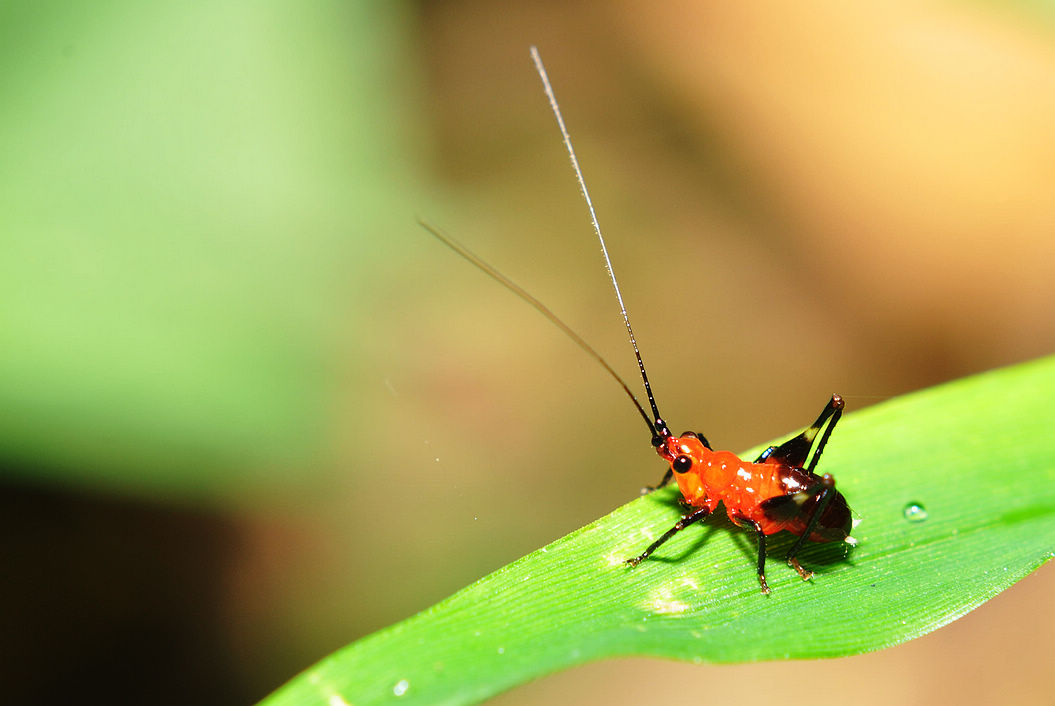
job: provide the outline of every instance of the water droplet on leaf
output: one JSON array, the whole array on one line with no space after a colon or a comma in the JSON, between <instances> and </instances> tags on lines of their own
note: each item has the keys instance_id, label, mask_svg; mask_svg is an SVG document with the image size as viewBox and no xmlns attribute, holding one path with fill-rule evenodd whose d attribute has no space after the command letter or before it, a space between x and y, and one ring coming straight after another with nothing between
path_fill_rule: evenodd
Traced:
<instances>
[{"instance_id":1,"label":"water droplet on leaf","mask_svg":"<svg viewBox=\"0 0 1055 706\"><path fill-rule=\"evenodd\" d=\"M928 513L924 506L917 502L911 502L906 505L903 510L903 514L906 519L911 522L920 522L925 521L928 517Z\"/></svg>"}]
</instances>

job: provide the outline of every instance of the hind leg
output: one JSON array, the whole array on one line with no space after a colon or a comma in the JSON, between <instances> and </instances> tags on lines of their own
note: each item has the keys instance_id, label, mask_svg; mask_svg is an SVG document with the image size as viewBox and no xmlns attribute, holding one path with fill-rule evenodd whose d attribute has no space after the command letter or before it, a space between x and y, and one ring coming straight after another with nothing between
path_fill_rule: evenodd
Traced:
<instances>
[{"instance_id":1,"label":"hind leg","mask_svg":"<svg viewBox=\"0 0 1055 706\"><path fill-rule=\"evenodd\" d=\"M798 435L778 446L769 447L756 459L754 463L776 463L798 468L803 468L807 458L815 446L815 451L806 470L812 473L835 426L841 417L845 403L837 393L831 399L811 426Z\"/></svg>"}]
</instances>

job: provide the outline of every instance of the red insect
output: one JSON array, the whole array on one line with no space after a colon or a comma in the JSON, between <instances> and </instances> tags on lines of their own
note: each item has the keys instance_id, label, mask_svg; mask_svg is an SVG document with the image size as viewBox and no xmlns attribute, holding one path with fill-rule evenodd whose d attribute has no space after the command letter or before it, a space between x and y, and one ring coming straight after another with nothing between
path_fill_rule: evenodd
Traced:
<instances>
[{"instance_id":1,"label":"red insect","mask_svg":"<svg viewBox=\"0 0 1055 706\"><path fill-rule=\"evenodd\" d=\"M800 566L797 555L806 540L817 542L845 541L851 544L852 517L846 499L835 488L834 478L829 474L818 476L814 471L824 447L843 410L844 403L840 395L833 396L813 425L797 436L778 446L770 447L750 464L728 451L714 451L703 435L691 431L674 437L660 417L653 398L648 395L657 419L649 424L653 431L652 442L660 456L671 465L659 486L675 478L683 496L683 504L693 509L639 555L626 561L631 566L636 566L676 533L714 512L721 501L731 522L755 532L758 542L758 577L763 594L770 591L765 576L766 536L785 530L799 537L785 557L805 581L814 575ZM811 449L815 449L808 466L804 465Z\"/></svg>"},{"instance_id":2,"label":"red insect","mask_svg":"<svg viewBox=\"0 0 1055 706\"><path fill-rule=\"evenodd\" d=\"M606 369L625 391L648 426L653 448L670 465L657 488L676 480L689 512L640 554L624 562L635 567L678 532L712 514L721 503L732 523L755 532L758 543L757 575L763 593L770 593L765 574L767 536L785 530L798 537L785 558L805 581L814 574L802 568L797 557L806 541L855 543L850 534L853 525L849 506L829 473L818 477L815 471L819 458L845 406L841 397L834 394L814 423L800 434L778 446L770 447L750 464L729 451L714 451L703 435L690 431L675 437L659 413L593 206L547 75L535 47L530 51L554 114L593 223L635 355L652 414L647 413L616 371L588 344L538 300L459 243L424 222L420 223L442 242L537 309Z\"/></svg>"}]
</instances>

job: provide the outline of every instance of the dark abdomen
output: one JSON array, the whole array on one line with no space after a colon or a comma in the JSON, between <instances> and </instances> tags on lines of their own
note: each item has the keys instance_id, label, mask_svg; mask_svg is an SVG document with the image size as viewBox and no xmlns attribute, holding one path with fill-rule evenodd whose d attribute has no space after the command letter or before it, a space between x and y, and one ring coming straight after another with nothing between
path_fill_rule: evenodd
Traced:
<instances>
[{"instance_id":1,"label":"dark abdomen","mask_svg":"<svg viewBox=\"0 0 1055 706\"><path fill-rule=\"evenodd\" d=\"M764 518L772 527L772 532L787 530L798 536L804 534L817 505L823 489L817 491L800 504L793 499L796 494L818 486L822 478L799 468L785 468L779 473L785 496L771 498L761 504ZM808 539L815 542L844 541L852 529L851 513L845 498L836 489L832 488L833 497L829 501Z\"/></svg>"}]
</instances>

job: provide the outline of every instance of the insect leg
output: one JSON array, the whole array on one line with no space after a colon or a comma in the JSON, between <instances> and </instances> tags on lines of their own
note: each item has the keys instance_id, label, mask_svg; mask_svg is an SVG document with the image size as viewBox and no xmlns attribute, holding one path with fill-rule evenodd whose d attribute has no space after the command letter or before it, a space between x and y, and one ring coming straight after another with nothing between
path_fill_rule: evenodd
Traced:
<instances>
[{"instance_id":1,"label":"insect leg","mask_svg":"<svg viewBox=\"0 0 1055 706\"><path fill-rule=\"evenodd\" d=\"M758 545L758 554L757 573L763 595L771 592L765 577L766 547L766 537L759 523L746 518L739 518L734 522L739 526L753 529L757 535Z\"/></svg>"},{"instance_id":2,"label":"insect leg","mask_svg":"<svg viewBox=\"0 0 1055 706\"><path fill-rule=\"evenodd\" d=\"M681 530L690 525L705 518L709 513L708 509L704 507L682 517L672 528L665 532L662 536L647 547L643 553L636 557L625 560L625 563L632 567L637 565L649 557L656 549Z\"/></svg>"},{"instance_id":3,"label":"insect leg","mask_svg":"<svg viewBox=\"0 0 1055 706\"><path fill-rule=\"evenodd\" d=\"M666 486L673 478L673 469L668 469L659 483L655 486L647 486L642 489L642 494L645 494Z\"/></svg>"},{"instance_id":4,"label":"insect leg","mask_svg":"<svg viewBox=\"0 0 1055 706\"><path fill-rule=\"evenodd\" d=\"M841 417L845 403L839 395L833 395L814 423L800 434L778 446L769 447L756 459L755 463L769 462L774 463L781 463L794 467L802 467L814 446L817 446L807 470L812 473L835 426ZM819 432L821 437L815 444Z\"/></svg>"},{"instance_id":5,"label":"insect leg","mask_svg":"<svg viewBox=\"0 0 1055 706\"><path fill-rule=\"evenodd\" d=\"M813 573L802 568L797 559L797 554L812 533L831 500L835 495L835 479L829 474L825 474L820 480L805 490L800 492L810 496L820 491L820 495L804 531L792 546L786 556L787 563L795 569L803 580L808 580L813 577Z\"/></svg>"},{"instance_id":6,"label":"insect leg","mask_svg":"<svg viewBox=\"0 0 1055 706\"><path fill-rule=\"evenodd\" d=\"M687 431L683 432L682 436L688 436L697 438L708 450L713 450L711 445L703 434L698 432Z\"/></svg>"}]
</instances>

